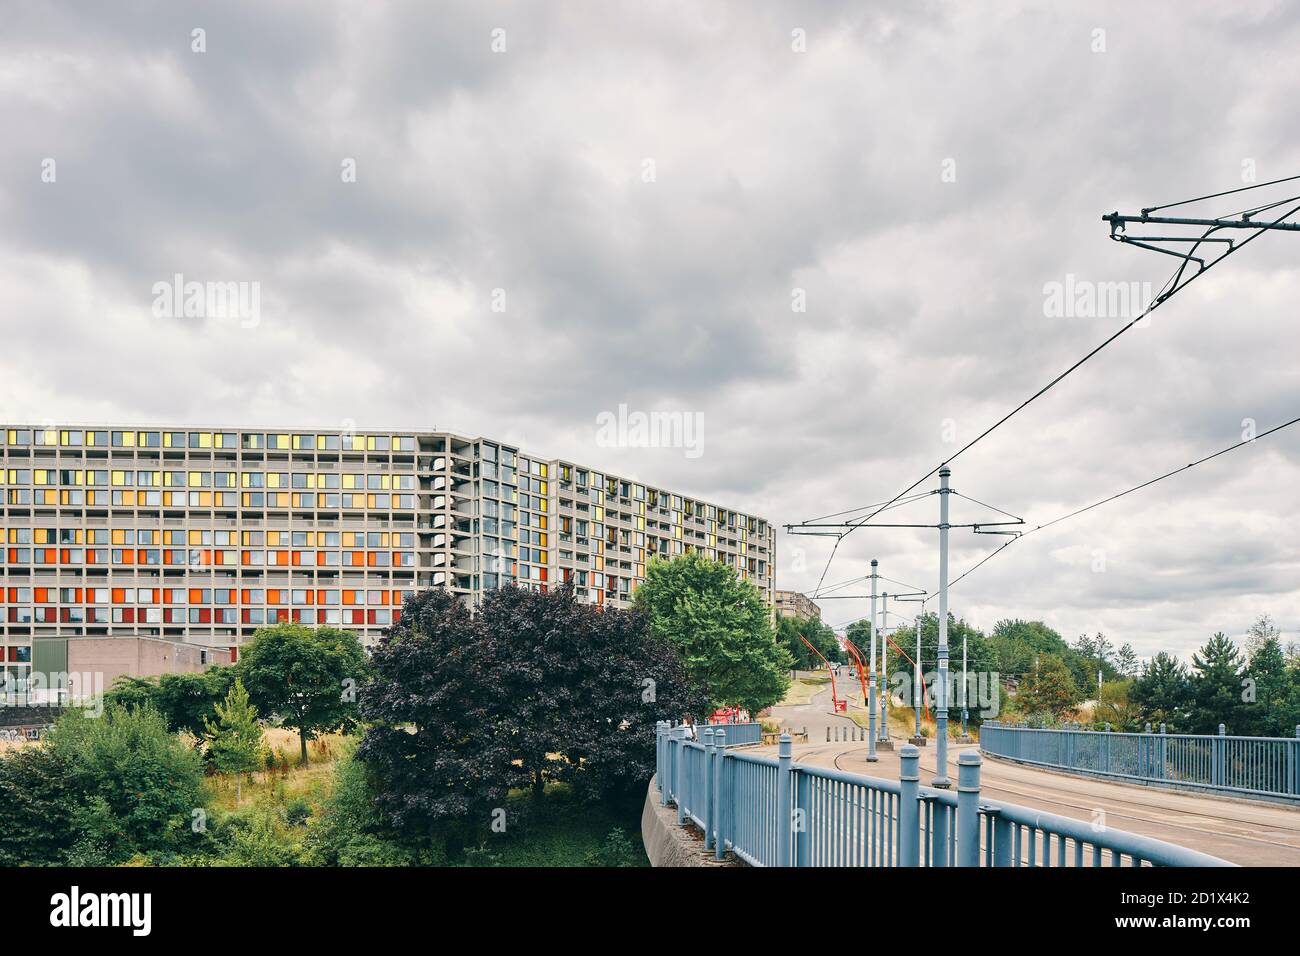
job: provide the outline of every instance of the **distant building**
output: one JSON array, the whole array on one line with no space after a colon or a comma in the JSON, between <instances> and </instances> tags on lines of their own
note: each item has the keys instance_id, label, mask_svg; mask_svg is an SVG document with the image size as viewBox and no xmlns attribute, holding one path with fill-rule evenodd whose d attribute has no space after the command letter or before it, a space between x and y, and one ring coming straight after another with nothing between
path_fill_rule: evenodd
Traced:
<instances>
[{"instance_id":1,"label":"distant building","mask_svg":"<svg viewBox=\"0 0 1300 956\"><path fill-rule=\"evenodd\" d=\"M814 618L821 620L821 608L801 592L784 590L775 590L774 604L777 614L785 617Z\"/></svg>"},{"instance_id":2,"label":"distant building","mask_svg":"<svg viewBox=\"0 0 1300 956\"><path fill-rule=\"evenodd\" d=\"M186 642L139 636L105 637L37 638L33 642L32 667L19 673L7 672L0 683L0 704L11 706L61 705L91 699L110 689L120 676L153 677L168 673L199 672L214 664L228 665L232 663L232 652L226 648L209 648Z\"/></svg>"}]
</instances>

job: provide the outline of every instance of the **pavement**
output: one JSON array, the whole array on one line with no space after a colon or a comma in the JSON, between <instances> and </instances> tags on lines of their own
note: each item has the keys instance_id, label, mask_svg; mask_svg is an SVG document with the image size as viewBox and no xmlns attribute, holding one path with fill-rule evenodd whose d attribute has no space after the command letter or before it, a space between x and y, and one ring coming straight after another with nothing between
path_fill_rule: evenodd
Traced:
<instances>
[{"instance_id":1,"label":"pavement","mask_svg":"<svg viewBox=\"0 0 1300 956\"><path fill-rule=\"evenodd\" d=\"M993 800L1021 805L1091 823L1101 811L1106 825L1204 852L1238 864L1252 866L1300 866L1300 808L1270 802L1206 795L1109 781L1033 768L986 756L981 769L981 792ZM829 689L808 705L773 709L773 716L796 729L808 725L811 743L794 745L794 761L896 780L899 773L898 751L879 751L877 763L866 763L867 743L825 743L825 726L852 722L830 713ZM934 743L919 750L923 784L928 785L937 772ZM965 750L979 747L950 743L948 776L955 784L957 756ZM906 741L894 739L899 748Z\"/></svg>"}]
</instances>

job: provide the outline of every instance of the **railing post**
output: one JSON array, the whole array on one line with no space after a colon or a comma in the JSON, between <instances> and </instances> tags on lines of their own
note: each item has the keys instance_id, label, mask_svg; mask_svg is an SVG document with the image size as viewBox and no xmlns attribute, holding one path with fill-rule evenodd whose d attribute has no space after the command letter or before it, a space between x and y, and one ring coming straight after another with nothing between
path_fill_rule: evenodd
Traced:
<instances>
[{"instance_id":1,"label":"railing post","mask_svg":"<svg viewBox=\"0 0 1300 956\"><path fill-rule=\"evenodd\" d=\"M667 721L659 721L656 725L656 780L660 793L661 805L667 805L669 788L665 778L667 771L667 742L670 725Z\"/></svg>"},{"instance_id":2,"label":"railing post","mask_svg":"<svg viewBox=\"0 0 1300 956\"><path fill-rule=\"evenodd\" d=\"M777 826L776 866L787 867L791 865L791 842L793 815L791 784L793 775L792 760L792 739L788 733L782 733L779 739L775 821Z\"/></svg>"},{"instance_id":3,"label":"railing post","mask_svg":"<svg viewBox=\"0 0 1300 956\"><path fill-rule=\"evenodd\" d=\"M1107 736L1103 737L1102 741L1104 749L1104 758L1103 769L1106 773L1110 771L1110 763L1111 747L1110 742L1111 724L1108 722L1104 722L1104 732Z\"/></svg>"},{"instance_id":4,"label":"railing post","mask_svg":"<svg viewBox=\"0 0 1300 956\"><path fill-rule=\"evenodd\" d=\"M699 813L704 822L704 847L706 851L712 848L713 808L713 765L715 757L716 739L723 734L707 728L703 731L702 739L704 749L702 806Z\"/></svg>"},{"instance_id":5,"label":"railing post","mask_svg":"<svg viewBox=\"0 0 1300 956\"><path fill-rule=\"evenodd\" d=\"M1289 793L1293 795L1300 794L1300 723L1295 726L1295 740L1290 743L1287 750L1290 767L1290 771L1288 775Z\"/></svg>"},{"instance_id":6,"label":"railing post","mask_svg":"<svg viewBox=\"0 0 1300 956\"><path fill-rule=\"evenodd\" d=\"M1159 760L1159 779L1166 780L1167 737L1166 739L1166 724L1162 721L1159 726L1160 739Z\"/></svg>"},{"instance_id":7,"label":"railing post","mask_svg":"<svg viewBox=\"0 0 1300 956\"><path fill-rule=\"evenodd\" d=\"M900 750L900 790L898 820L898 865L902 867L920 867L919 749L911 744L906 744Z\"/></svg>"},{"instance_id":8,"label":"railing post","mask_svg":"<svg viewBox=\"0 0 1300 956\"><path fill-rule=\"evenodd\" d=\"M1226 728L1225 724L1220 723L1218 729L1218 737L1212 741L1212 783L1217 786L1222 786L1224 777L1225 740Z\"/></svg>"},{"instance_id":9,"label":"railing post","mask_svg":"<svg viewBox=\"0 0 1300 956\"><path fill-rule=\"evenodd\" d=\"M993 809L987 811L992 818L993 862L993 868L1005 868L1014 866L1013 855L1013 827L1010 821L1004 818L1000 811Z\"/></svg>"},{"instance_id":10,"label":"railing post","mask_svg":"<svg viewBox=\"0 0 1300 956\"><path fill-rule=\"evenodd\" d=\"M714 802L713 817L715 832L715 860L722 860L725 854L732 810L730 804L731 796L729 782L727 778L727 764L729 753L725 746L716 749L714 768L714 779L713 788Z\"/></svg>"},{"instance_id":11,"label":"railing post","mask_svg":"<svg viewBox=\"0 0 1300 956\"><path fill-rule=\"evenodd\" d=\"M936 799L930 797L929 856L928 866L933 867L948 867L949 831L949 819L948 806Z\"/></svg>"},{"instance_id":12,"label":"railing post","mask_svg":"<svg viewBox=\"0 0 1300 956\"><path fill-rule=\"evenodd\" d=\"M672 765L671 770L673 782L673 797L677 807L677 822L679 826L684 825L685 821L685 807L682 794L683 788L685 760L685 746L687 729L680 725L673 729L671 741L672 747Z\"/></svg>"},{"instance_id":13,"label":"railing post","mask_svg":"<svg viewBox=\"0 0 1300 956\"><path fill-rule=\"evenodd\" d=\"M960 867L978 867L980 843L979 834L979 815L980 777L981 757L976 751L965 751L958 757L958 789L956 865Z\"/></svg>"},{"instance_id":14,"label":"railing post","mask_svg":"<svg viewBox=\"0 0 1300 956\"><path fill-rule=\"evenodd\" d=\"M794 845L793 862L794 867L811 867L811 842L809 830L810 823L809 812L811 805L811 777L804 773L795 773L794 778L794 807L792 811L792 825Z\"/></svg>"}]
</instances>

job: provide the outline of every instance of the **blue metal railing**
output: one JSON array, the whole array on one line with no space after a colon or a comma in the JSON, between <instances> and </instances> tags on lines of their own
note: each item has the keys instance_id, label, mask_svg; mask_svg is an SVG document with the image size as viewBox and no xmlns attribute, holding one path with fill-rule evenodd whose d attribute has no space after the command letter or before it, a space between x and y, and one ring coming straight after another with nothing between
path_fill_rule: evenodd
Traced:
<instances>
[{"instance_id":1,"label":"blue metal railing","mask_svg":"<svg viewBox=\"0 0 1300 956\"><path fill-rule=\"evenodd\" d=\"M1189 735L1030 728L985 721L980 730L980 748L986 753L1038 765L1154 784L1256 796L1300 800L1300 727L1296 739L1229 736L1222 724L1218 735Z\"/></svg>"},{"instance_id":2,"label":"blue metal railing","mask_svg":"<svg viewBox=\"0 0 1300 956\"><path fill-rule=\"evenodd\" d=\"M723 734L727 745L761 743L762 731L761 724L756 722L745 722L743 723L725 723L695 726L697 734L707 728L714 731L715 737L719 733Z\"/></svg>"},{"instance_id":3,"label":"blue metal railing","mask_svg":"<svg viewBox=\"0 0 1300 956\"><path fill-rule=\"evenodd\" d=\"M968 751L959 757L956 791L922 787L919 782L919 750L910 744L902 747L900 780L891 781L831 769L793 764L791 737L782 734L777 758L729 749L725 735L703 726L699 740L690 739L686 727L658 726L656 780L663 805L676 804L678 825L693 824L704 832L705 848L722 860L727 852L753 866L1232 866L1219 858L1149 838L1011 804L980 800L980 754Z\"/></svg>"}]
</instances>

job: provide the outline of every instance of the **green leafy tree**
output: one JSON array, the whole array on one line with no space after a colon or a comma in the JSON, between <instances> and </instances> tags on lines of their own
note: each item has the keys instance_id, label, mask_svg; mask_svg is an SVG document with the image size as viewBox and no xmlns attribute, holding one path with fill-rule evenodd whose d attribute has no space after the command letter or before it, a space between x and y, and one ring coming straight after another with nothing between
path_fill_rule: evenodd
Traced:
<instances>
[{"instance_id":1,"label":"green leafy tree","mask_svg":"<svg viewBox=\"0 0 1300 956\"><path fill-rule=\"evenodd\" d=\"M1115 667L1122 678L1135 678L1138 674L1140 669L1137 655L1130 643L1126 642L1117 649L1115 660Z\"/></svg>"},{"instance_id":2,"label":"green leafy tree","mask_svg":"<svg viewBox=\"0 0 1300 956\"><path fill-rule=\"evenodd\" d=\"M801 635L829 661L837 663L842 661L843 653L832 629L816 617L803 618L783 616L777 617L776 632L778 641L792 657L796 668L802 670L817 670L826 667L821 659L800 640Z\"/></svg>"},{"instance_id":3,"label":"green leafy tree","mask_svg":"<svg viewBox=\"0 0 1300 956\"><path fill-rule=\"evenodd\" d=\"M1133 681L1127 680L1103 682L1094 714L1094 721L1099 724L1110 723L1114 730L1123 731L1135 731L1141 729L1141 711L1131 697Z\"/></svg>"},{"instance_id":4,"label":"green leafy tree","mask_svg":"<svg viewBox=\"0 0 1300 956\"><path fill-rule=\"evenodd\" d=\"M112 705L98 719L77 708L61 717L43 744L64 767L63 784L75 803L68 826L75 839L68 862L119 863L137 853L151 854L177 851L190 841L193 813L205 806L202 763L197 753L169 730L163 717L151 707L127 709Z\"/></svg>"},{"instance_id":5,"label":"green leafy tree","mask_svg":"<svg viewBox=\"0 0 1300 956\"><path fill-rule=\"evenodd\" d=\"M0 828L0 866L55 865L66 862L67 855L80 836L74 824L81 795L69 786L72 775L72 766L66 753L57 752L46 746L25 746L0 755L0 805L5 806L5 823Z\"/></svg>"},{"instance_id":6,"label":"green leafy tree","mask_svg":"<svg viewBox=\"0 0 1300 956\"><path fill-rule=\"evenodd\" d=\"M1023 676L1033 668L1035 661L1040 654L1053 654L1064 659L1070 652L1068 645L1059 633L1040 621L1027 621L1019 619L1002 619L996 623L988 638L988 644L991 657L997 669L1004 676Z\"/></svg>"},{"instance_id":7,"label":"green leafy tree","mask_svg":"<svg viewBox=\"0 0 1300 956\"><path fill-rule=\"evenodd\" d=\"M162 715L173 732L183 732L193 736L196 746L202 745L207 723L216 717L216 705L226 697L235 679L235 668L224 665L215 665L200 673L169 673L156 677L121 676L105 696L105 702L130 708L149 704Z\"/></svg>"},{"instance_id":8,"label":"green leafy tree","mask_svg":"<svg viewBox=\"0 0 1300 956\"><path fill-rule=\"evenodd\" d=\"M297 624L280 624L258 630L250 643L242 649L236 669L258 711L264 715L278 715L284 725L298 731L300 737L301 765L308 764L307 741L321 733L350 730L356 723L358 690L368 676L369 666L364 650L354 634L330 627L310 628Z\"/></svg>"},{"instance_id":9,"label":"green leafy tree","mask_svg":"<svg viewBox=\"0 0 1300 956\"><path fill-rule=\"evenodd\" d=\"M1137 708L1139 720L1152 723L1154 731L1163 722L1168 732L1186 732L1190 718L1192 691L1189 675L1184 665L1175 657L1165 652L1158 652L1145 666L1129 690L1129 698Z\"/></svg>"},{"instance_id":10,"label":"green leafy tree","mask_svg":"<svg viewBox=\"0 0 1300 956\"><path fill-rule=\"evenodd\" d=\"M759 590L750 582L740 579L732 568L694 552L667 562L654 559L647 568L646 577L635 593L635 606L648 616L652 630L676 646L684 661L689 676L707 688L715 705L740 706L754 714L784 698L794 658L778 643Z\"/></svg>"},{"instance_id":11,"label":"green leafy tree","mask_svg":"<svg viewBox=\"0 0 1300 956\"><path fill-rule=\"evenodd\" d=\"M1049 717L1055 722L1063 719L1074 710L1081 696L1068 667L1060 657L1050 654L1043 654L1038 657L1034 665L1021 684L1017 698L1019 709L1028 716Z\"/></svg>"},{"instance_id":12,"label":"green leafy tree","mask_svg":"<svg viewBox=\"0 0 1300 956\"><path fill-rule=\"evenodd\" d=\"M1192 657L1192 663L1190 732L1202 734L1216 734L1220 723L1224 724L1230 733L1240 733L1245 723L1245 703L1243 699L1243 661L1237 647L1223 633L1218 632Z\"/></svg>"},{"instance_id":13,"label":"green leafy tree","mask_svg":"<svg viewBox=\"0 0 1300 956\"><path fill-rule=\"evenodd\" d=\"M236 801L242 798L242 777L264 764L265 751L262 728L242 681L237 678L224 702L216 705L216 721L205 721L205 736L211 763L218 772L236 775Z\"/></svg>"},{"instance_id":14,"label":"green leafy tree","mask_svg":"<svg viewBox=\"0 0 1300 956\"><path fill-rule=\"evenodd\" d=\"M1293 733L1297 715L1293 707L1291 678L1279 637L1274 632L1255 645L1245 670L1246 698L1243 713L1245 720L1244 734L1260 736L1289 736Z\"/></svg>"}]
</instances>

